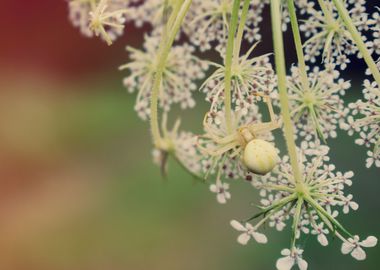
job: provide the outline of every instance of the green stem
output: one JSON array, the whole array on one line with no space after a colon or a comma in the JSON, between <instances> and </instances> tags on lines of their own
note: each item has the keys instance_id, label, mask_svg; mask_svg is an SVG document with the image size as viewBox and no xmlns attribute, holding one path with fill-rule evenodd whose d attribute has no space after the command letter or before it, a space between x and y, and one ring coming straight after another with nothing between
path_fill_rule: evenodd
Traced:
<instances>
[{"instance_id":1,"label":"green stem","mask_svg":"<svg viewBox=\"0 0 380 270\"><path fill-rule=\"evenodd\" d=\"M244 222L248 222L263 215L265 215L269 212L277 208L281 208L289 203L293 201L297 198L297 194L294 193L282 199L276 201L271 205L266 208L263 208L261 212L245 220Z\"/></svg>"},{"instance_id":2,"label":"green stem","mask_svg":"<svg viewBox=\"0 0 380 270\"><path fill-rule=\"evenodd\" d=\"M175 38L182 24L184 17L185 17L192 2L192 0L185 0L181 6L181 8L175 9L171 15L168 21L173 22L173 26L168 28L169 32L167 36L163 36L161 42L159 50L159 57L155 74L155 76L152 88L151 101L150 108L151 112L150 119L151 131L154 145L159 149L161 144L162 139L159 127L158 116L158 102L159 94L161 86L162 79L166 64L167 59Z\"/></svg>"},{"instance_id":3,"label":"green stem","mask_svg":"<svg viewBox=\"0 0 380 270\"><path fill-rule=\"evenodd\" d=\"M293 251L294 250L297 238L296 236L298 228L298 224L300 223L300 219L302 210L302 208L304 201L303 197L299 197L297 201L297 204L293 220L293 223L292 228L293 232L291 240L291 251Z\"/></svg>"},{"instance_id":4,"label":"green stem","mask_svg":"<svg viewBox=\"0 0 380 270\"><path fill-rule=\"evenodd\" d=\"M234 61L238 62L241 47L242 41L243 36L249 8L251 0L244 0L244 2L240 18L239 26L237 32L235 41L234 54Z\"/></svg>"},{"instance_id":5,"label":"green stem","mask_svg":"<svg viewBox=\"0 0 380 270\"><path fill-rule=\"evenodd\" d=\"M339 14L343 21L347 29L350 33L359 50L378 85L380 86L380 72L375 62L367 48L365 44L361 35L357 29L351 18L349 13L344 5L341 0L332 0L334 4L337 9Z\"/></svg>"},{"instance_id":6,"label":"green stem","mask_svg":"<svg viewBox=\"0 0 380 270\"><path fill-rule=\"evenodd\" d=\"M232 134L232 107L231 92L232 70L232 66L234 47L236 29L237 29L239 13L240 5L240 0L234 0L232 13L230 21L228 37L227 44L225 60L225 86L224 95L225 113L227 132Z\"/></svg>"},{"instance_id":7,"label":"green stem","mask_svg":"<svg viewBox=\"0 0 380 270\"><path fill-rule=\"evenodd\" d=\"M333 25L335 22L335 21L331 12L328 8L325 2L323 1L325 0L318 0L318 2L326 19L326 20L329 25Z\"/></svg>"},{"instance_id":8,"label":"green stem","mask_svg":"<svg viewBox=\"0 0 380 270\"><path fill-rule=\"evenodd\" d=\"M327 218L335 227L337 229L345 234L349 237L352 237L352 234L345 229L337 220L333 217L317 202L309 195L305 195L304 197L307 202L319 213Z\"/></svg>"},{"instance_id":9,"label":"green stem","mask_svg":"<svg viewBox=\"0 0 380 270\"><path fill-rule=\"evenodd\" d=\"M297 188L303 190L303 182L301 173L298 162L294 135L293 130L293 126L291 120L289 106L289 101L287 93L286 70L284 49L282 28L281 13L281 5L280 0L271 0L271 8L272 26L276 69L278 80L278 86L280 98L281 111L284 125L284 134L287 146L294 177Z\"/></svg>"},{"instance_id":10,"label":"green stem","mask_svg":"<svg viewBox=\"0 0 380 270\"><path fill-rule=\"evenodd\" d=\"M308 80L307 71L303 49L303 46L300 33L297 17L294 2L294 0L288 0L288 7L291 23L294 40L297 54L299 67L301 78L302 85L305 91L309 91L309 84Z\"/></svg>"}]
</instances>

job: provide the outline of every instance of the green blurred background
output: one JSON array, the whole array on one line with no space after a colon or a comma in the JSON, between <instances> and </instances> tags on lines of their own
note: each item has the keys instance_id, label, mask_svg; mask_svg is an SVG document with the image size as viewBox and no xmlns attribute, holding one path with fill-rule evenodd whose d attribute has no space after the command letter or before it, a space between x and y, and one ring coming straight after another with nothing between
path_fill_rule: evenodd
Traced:
<instances>
[{"instance_id":1,"label":"green blurred background","mask_svg":"<svg viewBox=\"0 0 380 270\"><path fill-rule=\"evenodd\" d=\"M0 22L3 26L0 47L0 269L11 270L122 270L220 270L243 269L260 270L273 269L282 249L289 245L290 231L279 233L267 228L269 243L264 246L253 243L244 248L236 242L237 233L228 224L232 218L243 218L256 211L252 204L258 201L258 194L248 183L232 183L232 201L225 206L218 205L206 184L196 182L175 164L171 163L168 179L162 180L159 169L151 163L151 145L148 126L137 118L133 110L134 96L127 94L121 83L123 76L116 68L128 60L128 56L124 49L125 44L141 46L143 32L128 25L124 37L111 48L99 41L84 38L68 23L66 1L36 0L2 0ZM333 161L341 171L352 170L356 173L354 185L350 190L360 205L359 211L341 217L342 222L352 231L364 236L371 235L380 236L379 197L380 183L379 170L374 168L368 170L364 168L365 149L353 144L353 139L342 133L337 140L331 140ZM366 262L357 262L349 256L341 255L339 241L334 241L326 248L321 247L314 238L309 238L304 256L312 269L352 270L356 269L375 270L380 269L380 248L368 249ZM199 129L202 115L208 108L201 102L200 109L187 114L185 127ZM348 99L358 98L355 93L350 93Z\"/></svg>"}]
</instances>

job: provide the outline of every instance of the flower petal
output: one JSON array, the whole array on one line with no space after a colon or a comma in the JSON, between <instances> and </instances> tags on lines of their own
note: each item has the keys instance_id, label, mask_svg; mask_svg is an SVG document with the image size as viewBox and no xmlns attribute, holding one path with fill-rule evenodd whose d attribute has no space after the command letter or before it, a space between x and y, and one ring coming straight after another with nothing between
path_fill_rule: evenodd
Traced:
<instances>
[{"instance_id":1,"label":"flower petal","mask_svg":"<svg viewBox=\"0 0 380 270\"><path fill-rule=\"evenodd\" d=\"M328 241L326 236L322 233L320 234L319 234L317 238L319 242L322 246L326 246L328 245Z\"/></svg>"},{"instance_id":2,"label":"flower petal","mask_svg":"<svg viewBox=\"0 0 380 270\"><path fill-rule=\"evenodd\" d=\"M246 229L242 224L235 220L232 220L230 223L231 226L235 229L239 231L246 231Z\"/></svg>"},{"instance_id":3,"label":"flower petal","mask_svg":"<svg viewBox=\"0 0 380 270\"><path fill-rule=\"evenodd\" d=\"M288 257L284 257L277 260L276 267L279 270L290 270L293 266L295 262L294 258L287 256Z\"/></svg>"},{"instance_id":4,"label":"flower petal","mask_svg":"<svg viewBox=\"0 0 380 270\"><path fill-rule=\"evenodd\" d=\"M308 264L304 259L298 258L298 259L297 263L300 270L307 270L308 266Z\"/></svg>"},{"instance_id":5,"label":"flower petal","mask_svg":"<svg viewBox=\"0 0 380 270\"><path fill-rule=\"evenodd\" d=\"M220 190L218 188L215 184L211 184L213 185L210 185L210 191L214 193L216 193Z\"/></svg>"},{"instance_id":6,"label":"flower petal","mask_svg":"<svg viewBox=\"0 0 380 270\"><path fill-rule=\"evenodd\" d=\"M372 236L369 236L369 237L361 242L360 243L361 246L366 247L373 247L377 245L377 241L378 241L376 237Z\"/></svg>"},{"instance_id":7,"label":"flower petal","mask_svg":"<svg viewBox=\"0 0 380 270\"><path fill-rule=\"evenodd\" d=\"M221 204L225 204L227 201L225 196L223 195L225 194L219 193L217 195L217 201Z\"/></svg>"},{"instance_id":8,"label":"flower petal","mask_svg":"<svg viewBox=\"0 0 380 270\"><path fill-rule=\"evenodd\" d=\"M245 245L247 244L251 237L250 236L248 233L244 233L240 235L239 236L237 240L240 244Z\"/></svg>"},{"instance_id":9,"label":"flower petal","mask_svg":"<svg viewBox=\"0 0 380 270\"><path fill-rule=\"evenodd\" d=\"M345 242L342 244L341 251L343 254L347 254L351 253L355 246L348 242Z\"/></svg>"},{"instance_id":10,"label":"flower petal","mask_svg":"<svg viewBox=\"0 0 380 270\"><path fill-rule=\"evenodd\" d=\"M353 258L354 257L357 260L361 261L366 259L366 254L362 248L360 247L356 247L352 252L351 254Z\"/></svg>"},{"instance_id":11,"label":"flower petal","mask_svg":"<svg viewBox=\"0 0 380 270\"><path fill-rule=\"evenodd\" d=\"M257 243L266 244L268 242L267 238L264 234L256 232L253 232L251 233L253 237L256 241Z\"/></svg>"},{"instance_id":12,"label":"flower petal","mask_svg":"<svg viewBox=\"0 0 380 270\"><path fill-rule=\"evenodd\" d=\"M350 207L354 210L356 211L359 207L359 205L355 202L350 202Z\"/></svg>"}]
</instances>

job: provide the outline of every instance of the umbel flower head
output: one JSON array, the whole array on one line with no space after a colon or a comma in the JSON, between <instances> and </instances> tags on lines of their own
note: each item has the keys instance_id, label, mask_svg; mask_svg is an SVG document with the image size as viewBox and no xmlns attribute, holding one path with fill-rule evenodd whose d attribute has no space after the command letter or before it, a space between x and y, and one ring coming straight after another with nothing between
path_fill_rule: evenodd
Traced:
<instances>
[{"instance_id":1,"label":"umbel flower head","mask_svg":"<svg viewBox=\"0 0 380 270\"><path fill-rule=\"evenodd\" d=\"M349 117L347 122L342 125L343 128L347 130L349 135L353 135L356 131L361 137L355 140L356 144L365 146L371 149L367 151L368 156L366 164L368 168L374 165L380 168L380 90L376 82L371 82L368 80L364 80L364 100L358 100L357 102L349 104L352 116Z\"/></svg>"},{"instance_id":2,"label":"umbel flower head","mask_svg":"<svg viewBox=\"0 0 380 270\"><path fill-rule=\"evenodd\" d=\"M153 160L156 165L160 166L162 175L166 178L167 172L168 158L171 157L178 163L188 172L196 178L201 180L201 162L202 156L197 147L197 136L196 136L190 132L181 131L179 130L181 122L178 118L171 130L167 129L167 124L168 118L166 113L163 114L162 125L163 137L160 143L160 148L155 148L153 151Z\"/></svg>"},{"instance_id":3,"label":"umbel flower head","mask_svg":"<svg viewBox=\"0 0 380 270\"><path fill-rule=\"evenodd\" d=\"M192 92L197 89L196 82L205 76L205 71L208 67L206 63L201 61L193 54L194 48L186 44L174 46L170 51L166 62L163 74L159 96L160 105L166 112L170 110L172 104L180 104L182 109L191 108L195 107L195 101L192 97ZM126 69L130 72L124 79L124 84L128 91L132 93L136 91L138 92L136 100L135 109L140 117L144 120L148 119L150 112L150 99L154 77L157 70L158 58L160 54L158 46L159 44L159 38L155 36L146 36L143 51L129 47L127 47L131 61L119 68L123 70Z\"/></svg>"},{"instance_id":4,"label":"umbel flower head","mask_svg":"<svg viewBox=\"0 0 380 270\"><path fill-rule=\"evenodd\" d=\"M184 31L194 44L202 51L210 50L215 44L219 45L215 48L219 51L223 51L227 36L232 10L234 0L193 0L193 4L190 9L188 23L184 25ZM248 13L244 29L245 31L244 38L250 42L258 41L262 38L259 32L259 24L262 20L261 16L264 5L263 1L259 0L253 0L250 4L250 9L253 11ZM241 1L242 6L243 1Z\"/></svg>"},{"instance_id":5,"label":"umbel flower head","mask_svg":"<svg viewBox=\"0 0 380 270\"><path fill-rule=\"evenodd\" d=\"M124 25L129 17L127 17L129 4L136 0L69 0L70 18L74 26L78 27L84 36L92 37L93 35L100 36L109 45L111 45L115 39L123 34Z\"/></svg>"},{"instance_id":6,"label":"umbel flower head","mask_svg":"<svg viewBox=\"0 0 380 270\"><path fill-rule=\"evenodd\" d=\"M350 86L349 82L338 78L339 73L331 73L329 69L321 70L317 67L312 70L308 75L308 86L303 83L299 69L294 66L291 69L292 73L288 80L289 94L291 113L296 127L297 135L303 139L308 141L320 138L324 140L330 137L334 139L337 135L336 129L344 121L347 114L342 96Z\"/></svg>"},{"instance_id":7,"label":"umbel flower head","mask_svg":"<svg viewBox=\"0 0 380 270\"><path fill-rule=\"evenodd\" d=\"M261 211L243 222L249 235L259 230L267 223L278 231L282 231L288 222L292 224L292 237L290 249L286 249L281 252L284 257L277 260L277 270L290 270L294 264L298 264L300 269L307 269L307 263L302 257L303 250L298 248L297 243L306 235L315 235L319 243L323 246L328 245L328 236L336 237L342 241L342 254L352 254L354 258L361 260L365 258L365 252L361 247L374 247L378 241L372 236L361 242L343 227L337 219L340 210L345 214L358 209L358 204L352 200L352 195L346 195L343 189L347 186L351 186L353 174L351 171L343 173L335 170L335 166L329 164L328 147L305 142L299 152L299 165L302 170L302 181L298 182L293 175L288 156L284 156L279 166L275 168L271 174L253 180L252 184L261 191ZM240 244L246 244L250 237L239 237ZM234 220L232 226L239 231L243 231ZM250 221L261 218L255 225L250 225ZM263 239L263 235L258 239Z\"/></svg>"},{"instance_id":8,"label":"umbel flower head","mask_svg":"<svg viewBox=\"0 0 380 270\"><path fill-rule=\"evenodd\" d=\"M319 1L321 9L319 10L315 8L307 8L306 11L309 16L301 25L300 29L308 40L304 43L306 59L313 63L317 61L318 57L322 55L322 60L326 63L335 63L340 69L344 70L350 62L348 56L358 54L358 49L354 44L352 37L338 13L332 1ZM354 24L359 31L366 31L372 23L372 21L368 19L365 6L365 1L350 1L344 1L344 4L349 11Z\"/></svg>"},{"instance_id":9,"label":"umbel flower head","mask_svg":"<svg viewBox=\"0 0 380 270\"><path fill-rule=\"evenodd\" d=\"M270 96L275 85L275 75L269 60L268 55L264 55L255 57L250 57L257 45L256 43L242 56L236 58L232 65L232 101L235 106L236 111L242 111L242 115L248 112L248 108L254 106L254 101L258 98L260 99L262 95ZM207 79L202 85L200 89L206 94L206 100L211 103L211 111L219 111L223 106L224 100L225 78L225 66L217 63L210 62L210 66L213 66L217 68Z\"/></svg>"}]
</instances>

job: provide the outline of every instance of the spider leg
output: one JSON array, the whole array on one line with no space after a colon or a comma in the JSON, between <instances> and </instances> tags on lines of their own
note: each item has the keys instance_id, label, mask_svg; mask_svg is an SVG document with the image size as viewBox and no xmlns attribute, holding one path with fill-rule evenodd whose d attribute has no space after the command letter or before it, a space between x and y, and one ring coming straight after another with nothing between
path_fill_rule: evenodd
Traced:
<instances>
[{"instance_id":1,"label":"spider leg","mask_svg":"<svg viewBox=\"0 0 380 270\"><path fill-rule=\"evenodd\" d=\"M252 124L247 127L251 133L256 134L268 132L272 131L278 128L279 128L279 124L276 122L269 122L265 123L262 123Z\"/></svg>"},{"instance_id":2,"label":"spider leg","mask_svg":"<svg viewBox=\"0 0 380 270\"><path fill-rule=\"evenodd\" d=\"M216 147L216 149L209 149L206 147L200 145L198 146L200 150L211 156L220 156L234 148L240 145L239 144L238 142L232 142L230 143L225 145L221 147Z\"/></svg>"},{"instance_id":3,"label":"spider leg","mask_svg":"<svg viewBox=\"0 0 380 270\"><path fill-rule=\"evenodd\" d=\"M253 95L259 96L263 98L265 103L266 103L270 118L270 130L267 131L270 131L276 129L280 127L280 123L276 118L270 97L267 95L262 94L258 93L256 93Z\"/></svg>"},{"instance_id":4,"label":"spider leg","mask_svg":"<svg viewBox=\"0 0 380 270\"><path fill-rule=\"evenodd\" d=\"M233 151L229 157L231 158L235 158L233 157L239 156L242 151L241 147L239 147Z\"/></svg>"},{"instance_id":5,"label":"spider leg","mask_svg":"<svg viewBox=\"0 0 380 270\"><path fill-rule=\"evenodd\" d=\"M215 143L223 145L231 143L237 141L237 136L236 134L232 134L225 137L219 137L214 134L210 133L208 133L202 136L205 138L207 138L213 140Z\"/></svg>"}]
</instances>

